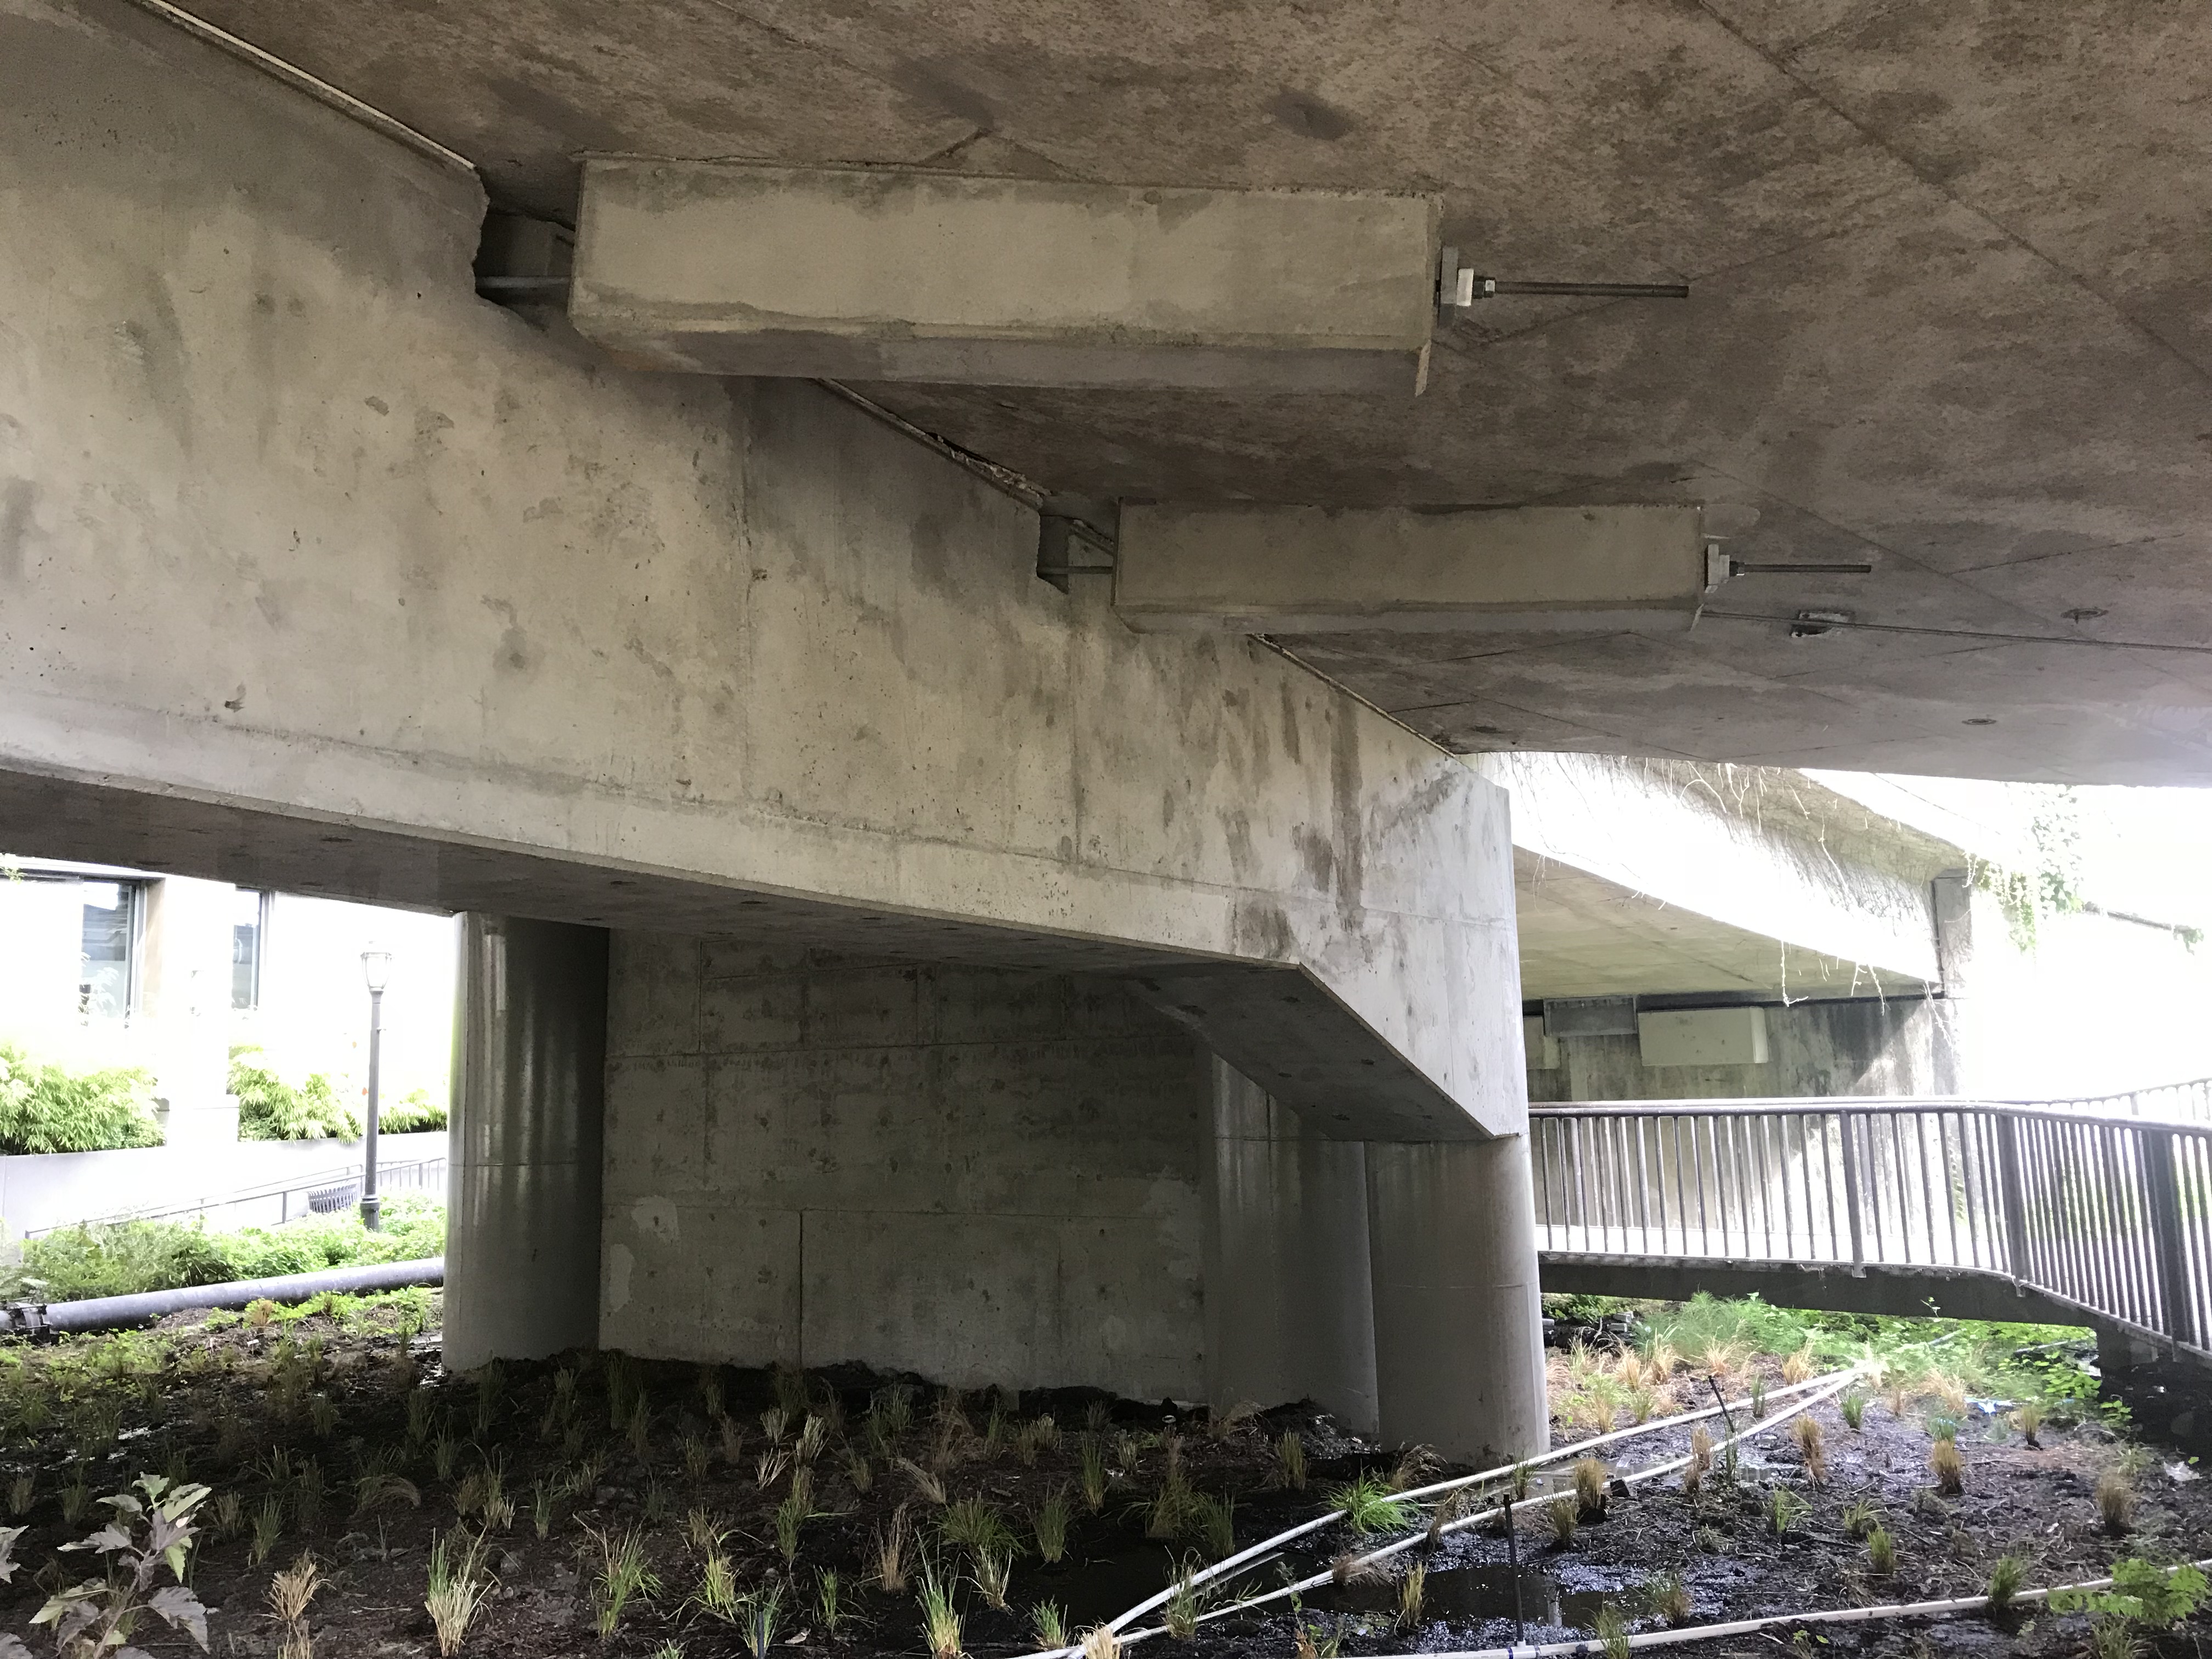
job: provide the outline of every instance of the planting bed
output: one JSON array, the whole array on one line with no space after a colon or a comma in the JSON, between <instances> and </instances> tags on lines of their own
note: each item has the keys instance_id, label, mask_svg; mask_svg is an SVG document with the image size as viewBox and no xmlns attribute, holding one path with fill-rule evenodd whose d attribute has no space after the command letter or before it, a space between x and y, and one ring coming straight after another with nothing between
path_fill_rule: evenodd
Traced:
<instances>
[{"instance_id":1,"label":"planting bed","mask_svg":"<svg viewBox=\"0 0 2212 1659\"><path fill-rule=\"evenodd\" d=\"M54 1552L98 1525L96 1499L150 1472L209 1485L192 1577L216 1654L358 1659L440 1650L424 1599L436 1540L458 1572L473 1551L485 1597L458 1647L466 1656L734 1656L759 1643L823 1659L928 1653L921 1594L933 1578L949 1591L963 1650L980 1657L1030 1652L1037 1605L1056 1605L1071 1640L1199 1565L1318 1514L1333 1491L1367 1477L1374 1522L1388 1522L1386 1485L1441 1478L1347 1437L1308 1408L1207 1415L1074 1392L947 1396L915 1379L708 1369L599 1356L447 1377L437 1364L434 1296L414 1295L291 1315L180 1316L159 1330L0 1352L0 1509L17 1504L16 1578L0 1590L0 1627L47 1646L28 1622L52 1589L84 1577L88 1557ZM1131 1652L1349 1656L1482 1648L1527 1641L1581 1636L1608 1612L1634 1632L1667 1627L1652 1591L1679 1582L1678 1622L1981 1594L2001 1556L2021 1557L2027 1586L2100 1576L2123 1555L2166 1559L2212 1553L2212 1484L2196 1480L2177 1449L2118 1439L2094 1408L2058 1409L2031 1449L2003 1405L1941 1373L1866 1394L1855 1430L1838 1401L1818 1406L1820 1480L1790 1425L1751 1439L1687 1492L1674 1475L1611 1498L1559 1541L1548 1506L1567 1471L1534 1483L1513 1542L1486 1525L1396 1558L1387 1578L1358 1577L1201 1625L1188 1644L1159 1636ZM2088 1621L2038 1610L2027 1619L1846 1626L1725 1638L1683 1652L1771 1654L1778 1645L1884 1653L2086 1651ZM1626 1362L1598 1344L1552 1358L1556 1443L1711 1402L1710 1371ZM1328 1568L1361 1541L1341 1522L1239 1576L1248 1594ZM303 1623L270 1612L271 1578L307 1551L320 1571ZM1688 1450L1690 1431L1679 1426L1606 1449L1615 1474ZM1713 1346L1734 1395L1784 1382L1783 1362ZM1964 1490L1941 1497L1931 1467L1930 1422L1954 1419ZM1041 1559L1036 1520L1060 1493L1069 1516L1061 1559ZM640 1583L610 1616L607 1564L634 1538ZM150 1654L189 1652L188 1639L149 1617L132 1639ZM2197 1654L2202 1619L2151 1638L2171 1654ZM1893 1543L1895 1565L1878 1572L1862 1534L1878 1523ZM904 1586L882 1587L882 1544L897 1537ZM2094 1498L2100 1479L2128 1529L2109 1531ZM1419 1614L1405 1618L1407 1568L1424 1570ZM2194 1385L2170 1376L2160 1408L2171 1416ZM980 1585L1006 1563L1003 1609ZM1304 1455L1303 1488L1283 1452L1290 1435Z\"/></svg>"}]
</instances>

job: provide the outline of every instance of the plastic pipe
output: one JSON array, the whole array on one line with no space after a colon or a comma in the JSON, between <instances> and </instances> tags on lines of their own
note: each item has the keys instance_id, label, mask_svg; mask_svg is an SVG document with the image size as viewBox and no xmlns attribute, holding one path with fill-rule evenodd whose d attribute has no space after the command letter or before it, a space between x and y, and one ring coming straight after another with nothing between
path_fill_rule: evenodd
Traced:
<instances>
[{"instance_id":1,"label":"plastic pipe","mask_svg":"<svg viewBox=\"0 0 2212 1659\"><path fill-rule=\"evenodd\" d=\"M1535 1468L1617 1442L1648 1435L1723 1414L1723 1407L1714 1406L1601 1434L1516 1463L1438 1482L1396 1495L1400 1501L1417 1501L1510 1475L1521 1468ZM1344 1510L1332 1510L1222 1559L1192 1576L1191 1583L1195 1588L1276 1550L1286 1543L1323 1528L1343 1516ZM1775 1389L1766 1398L1782 1399L1857 1375L1857 1367ZM1113 1620L1106 1627L1114 1631L1170 1600L1176 1588L1172 1585ZM1079 1646L1023 1656L1026 1659L1055 1659L1079 1652ZM1730 1403L1748 1407L1747 1397Z\"/></svg>"},{"instance_id":2,"label":"plastic pipe","mask_svg":"<svg viewBox=\"0 0 2212 1659\"><path fill-rule=\"evenodd\" d=\"M1776 1627L1918 1617L1942 1617L1986 1609L1991 1598L1985 1595L1924 1602L1767 1615L1724 1623L1644 1633L1626 1638L1631 1649L1656 1648L1759 1632ZM1603 1655L1607 1644L1599 1638L1580 1638L1565 1642L1409 1655L1380 1655L1377 1659L1565 1659L1566 1656ZM2108 1588L2113 1582L2109 1577L2019 1591L2012 1598L2012 1605L2040 1601L2063 1591L2090 1591ZM2212 1569L2212 1557L2191 1564L2201 1569Z\"/></svg>"},{"instance_id":3,"label":"plastic pipe","mask_svg":"<svg viewBox=\"0 0 2212 1659\"><path fill-rule=\"evenodd\" d=\"M286 1303L302 1301L322 1293L365 1293L443 1284L445 1258L440 1256L404 1261L325 1269L313 1272L169 1290L51 1304L16 1303L0 1310L0 1328L10 1334L34 1336L104 1329L146 1323L176 1312L197 1309L241 1308L257 1300Z\"/></svg>"},{"instance_id":4,"label":"plastic pipe","mask_svg":"<svg viewBox=\"0 0 2212 1659\"><path fill-rule=\"evenodd\" d=\"M1841 1375L1823 1392L1808 1396L1716 1443L1717 1452L1776 1426L1844 1389L1859 1375L1856 1367ZM1337 1570L1332 1569L1262 1595L1239 1601L1200 1616L1200 1623L1227 1616L1303 1593L1334 1580ZM1425 1528L1352 1559L1354 1568L1372 1565L1425 1544L1428 1534ZM1692 1458L1685 1455L1619 1477L1625 1484L1633 1485L1659 1477L1686 1466ZM1456 1519L1438 1528L1440 1534L1462 1530L1498 1518L1503 1509L1494 1508ZM1122 1645L1167 1633L1164 1626L1122 1633L1120 1638Z\"/></svg>"},{"instance_id":5,"label":"plastic pipe","mask_svg":"<svg viewBox=\"0 0 2212 1659\"><path fill-rule=\"evenodd\" d=\"M1612 1443L1658 1432L1723 1414L1723 1407L1717 1405L1605 1433L1514 1463L1398 1493L1400 1501L1416 1501L1513 1474L1516 1470L1543 1467ZM1769 1401L1803 1393L1811 1395L1718 1443L1716 1451L1775 1425L1842 1391L1863 1373L1864 1366L1856 1365L1768 1392ZM1343 1518L1344 1510L1334 1510L1233 1554L1192 1576L1193 1586L1210 1581ZM1200 1616L1200 1623L1294 1595L1330 1581L1333 1571L1257 1597L1237 1602ZM1105 1628L1115 1632L1170 1599L1177 1585L1172 1585L1109 1621ZM1426 1528L1358 1559L1359 1565L1386 1559L1426 1540ZM1621 1477L1628 1485L1647 1480L1686 1466L1690 1459L1685 1456ZM1494 1519L1501 1511L1493 1508L1448 1523L1440 1531L1456 1531ZM1021 1659L1073 1659L1083 1650L1080 1644L1021 1656ZM1123 1645L1165 1633L1163 1626L1119 1634ZM1728 1403L1749 1407L1748 1397Z\"/></svg>"}]
</instances>

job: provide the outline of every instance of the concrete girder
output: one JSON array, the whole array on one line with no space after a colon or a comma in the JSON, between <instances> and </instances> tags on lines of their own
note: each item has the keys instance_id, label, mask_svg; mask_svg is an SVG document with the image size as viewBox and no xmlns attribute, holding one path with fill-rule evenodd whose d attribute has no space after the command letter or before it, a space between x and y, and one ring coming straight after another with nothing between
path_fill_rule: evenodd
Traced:
<instances>
[{"instance_id":1,"label":"concrete girder","mask_svg":"<svg viewBox=\"0 0 2212 1659\"><path fill-rule=\"evenodd\" d=\"M145 821L203 808L243 831L226 859L334 835L332 890L370 896L481 859L492 890L414 901L578 922L617 913L555 902L562 890L715 890L722 910L794 915L925 959L947 934L1088 951L1126 971L1176 960L1314 975L1356 1017L1344 1040L1431 1081L1461 1113L1442 1133L1515 1133L1522 1113L1504 796L1455 761L1257 644L1133 636L1095 593L1061 594L1032 575L1036 514L813 386L616 371L474 296L471 269L484 205L478 184L125 4L0 9L0 187L24 203L37 234L0 240L0 295L42 295L0 369L9 543L0 680L0 763L9 799L52 804L58 825L6 808L0 830L21 851L90 854Z\"/></svg>"},{"instance_id":2,"label":"concrete girder","mask_svg":"<svg viewBox=\"0 0 2212 1659\"><path fill-rule=\"evenodd\" d=\"M1433 199L1403 194L1144 187L890 169L600 157L584 165L568 315L578 331L635 366L702 373L994 385L1415 394L1425 382L1433 319L1439 212Z\"/></svg>"},{"instance_id":3,"label":"concrete girder","mask_svg":"<svg viewBox=\"0 0 2212 1659\"><path fill-rule=\"evenodd\" d=\"M1149 629L1315 634L1343 631L1535 632L1612 629L1671 633L1690 628L1705 593L1706 566L1699 509L1692 506L1601 506L1539 507L1369 508L1130 502L1121 507L1115 589L1115 609L1133 628Z\"/></svg>"}]
</instances>

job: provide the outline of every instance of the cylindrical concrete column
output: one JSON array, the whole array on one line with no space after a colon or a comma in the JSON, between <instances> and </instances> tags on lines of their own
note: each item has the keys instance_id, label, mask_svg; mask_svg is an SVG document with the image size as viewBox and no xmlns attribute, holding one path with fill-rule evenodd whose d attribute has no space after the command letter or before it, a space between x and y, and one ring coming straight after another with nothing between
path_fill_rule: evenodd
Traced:
<instances>
[{"instance_id":1,"label":"cylindrical concrete column","mask_svg":"<svg viewBox=\"0 0 2212 1659\"><path fill-rule=\"evenodd\" d=\"M495 1358L536 1358L598 1342L603 1114L609 937L603 929L483 915L461 918L451 1122L443 1358L450 1369L468 1370Z\"/></svg>"},{"instance_id":2,"label":"cylindrical concrete column","mask_svg":"<svg viewBox=\"0 0 2212 1659\"><path fill-rule=\"evenodd\" d=\"M1208 1173L1204 1281L1209 1395L1218 1409L1246 1399L1267 1407L1310 1398L1352 1432L1372 1435L1378 1423L1364 1146L1322 1139L1234 1068L1212 1060L1212 1146Z\"/></svg>"},{"instance_id":3,"label":"cylindrical concrete column","mask_svg":"<svg viewBox=\"0 0 2212 1659\"><path fill-rule=\"evenodd\" d=\"M1448 1457L1489 1465L1547 1449L1548 1423L1528 1144L1522 1134L1481 1142L1366 1145L1366 1163L1380 1428L1386 1444L1427 1443Z\"/></svg>"}]
</instances>

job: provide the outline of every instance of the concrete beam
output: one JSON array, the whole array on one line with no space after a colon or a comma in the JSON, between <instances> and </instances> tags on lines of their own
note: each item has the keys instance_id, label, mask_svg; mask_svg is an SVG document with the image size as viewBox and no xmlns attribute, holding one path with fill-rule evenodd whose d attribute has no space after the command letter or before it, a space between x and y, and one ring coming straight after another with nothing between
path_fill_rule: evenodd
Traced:
<instances>
[{"instance_id":1,"label":"concrete beam","mask_svg":"<svg viewBox=\"0 0 2212 1659\"><path fill-rule=\"evenodd\" d=\"M1417 393L1425 376L1433 311L1439 209L1431 199L1395 194L1138 187L879 169L627 159L589 160L584 168L569 315L577 330L635 366L699 373L983 384Z\"/></svg>"},{"instance_id":2,"label":"concrete beam","mask_svg":"<svg viewBox=\"0 0 2212 1659\"><path fill-rule=\"evenodd\" d=\"M1516 1113L1469 1109L1395 1049L1310 970L1218 964L1152 971L1132 977L1130 988L1164 1014L1191 1031L1226 1062L1273 1098L1297 1110L1316 1133L1330 1139L1421 1142L1485 1139L1518 1132L1522 1121ZM1492 1042L1476 1055L1478 1067L1497 1075L1519 1061L1505 1046Z\"/></svg>"},{"instance_id":3,"label":"concrete beam","mask_svg":"<svg viewBox=\"0 0 2212 1659\"><path fill-rule=\"evenodd\" d=\"M1429 509L1124 503L1114 603L1124 621L1141 631L1216 630L1233 632L1685 630L1692 623L1705 593L1705 568L1699 508L1680 505Z\"/></svg>"},{"instance_id":4,"label":"concrete beam","mask_svg":"<svg viewBox=\"0 0 2212 1659\"><path fill-rule=\"evenodd\" d=\"M1543 1292L1686 1301L1701 1291L1728 1299L1757 1296L1777 1306L1906 1317L1935 1316L1997 1322L2097 1325L2101 1322L2087 1310L1995 1273L1925 1267L1580 1255L1546 1251L1540 1259Z\"/></svg>"}]
</instances>

